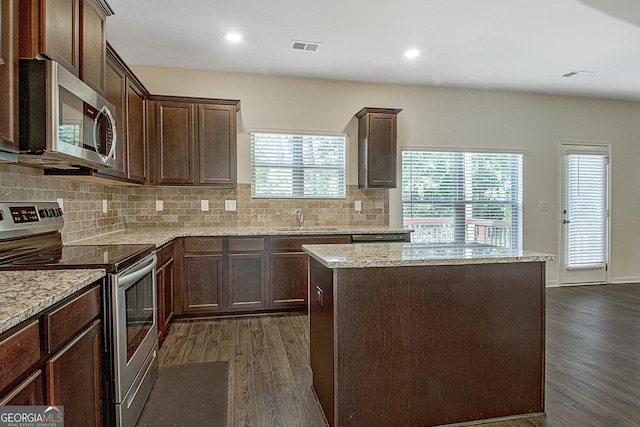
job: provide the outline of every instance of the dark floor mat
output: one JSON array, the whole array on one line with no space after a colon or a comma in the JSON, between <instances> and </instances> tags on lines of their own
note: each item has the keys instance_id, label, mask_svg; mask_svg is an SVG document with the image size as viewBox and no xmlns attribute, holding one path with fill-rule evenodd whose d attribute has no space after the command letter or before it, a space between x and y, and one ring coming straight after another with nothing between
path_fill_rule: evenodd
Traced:
<instances>
[{"instance_id":1,"label":"dark floor mat","mask_svg":"<svg viewBox=\"0 0 640 427\"><path fill-rule=\"evenodd\" d=\"M229 367L228 362L210 362L179 365L160 366L158 373L158 377L136 427L183 427L203 426L226 427L228 394L228 379Z\"/></svg>"}]
</instances>

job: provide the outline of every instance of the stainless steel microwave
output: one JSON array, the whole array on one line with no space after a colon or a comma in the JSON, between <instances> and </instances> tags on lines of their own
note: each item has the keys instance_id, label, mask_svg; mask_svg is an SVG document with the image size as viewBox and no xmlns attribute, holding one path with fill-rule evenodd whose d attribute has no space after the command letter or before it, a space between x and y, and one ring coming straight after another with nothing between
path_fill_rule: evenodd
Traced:
<instances>
[{"instance_id":1,"label":"stainless steel microwave","mask_svg":"<svg viewBox=\"0 0 640 427\"><path fill-rule=\"evenodd\" d=\"M103 168L116 166L115 151L117 140L116 136L115 107L86 84L55 61L32 59L21 59L19 78L19 162L55 169Z\"/></svg>"}]
</instances>

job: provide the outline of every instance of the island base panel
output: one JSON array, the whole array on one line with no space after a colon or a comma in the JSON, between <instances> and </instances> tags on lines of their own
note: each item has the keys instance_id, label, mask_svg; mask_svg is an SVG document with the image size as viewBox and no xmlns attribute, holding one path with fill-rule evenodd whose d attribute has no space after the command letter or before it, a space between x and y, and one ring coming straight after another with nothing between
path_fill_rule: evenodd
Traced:
<instances>
[{"instance_id":1,"label":"island base panel","mask_svg":"<svg viewBox=\"0 0 640 427\"><path fill-rule=\"evenodd\" d=\"M314 376L314 388L332 427L357 426L429 426L516 415L544 412L544 263L522 263L346 269L329 270L312 259L310 269L310 288L320 287L323 291L323 307L319 305L310 290L310 319L311 327L310 360Z\"/></svg>"}]
</instances>

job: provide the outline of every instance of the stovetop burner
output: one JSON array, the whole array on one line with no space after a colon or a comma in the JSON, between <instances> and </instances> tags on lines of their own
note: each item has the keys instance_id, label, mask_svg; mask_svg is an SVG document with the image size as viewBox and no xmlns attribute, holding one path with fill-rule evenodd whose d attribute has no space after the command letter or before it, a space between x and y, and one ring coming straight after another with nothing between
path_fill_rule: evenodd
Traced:
<instances>
[{"instance_id":1,"label":"stovetop burner","mask_svg":"<svg viewBox=\"0 0 640 427\"><path fill-rule=\"evenodd\" d=\"M152 245L144 245L135 244L131 245L65 245L52 248L44 247L35 253L6 260L0 262L0 269L20 269L89 268L104 268L109 272L116 272L123 269L149 254L156 248Z\"/></svg>"}]
</instances>

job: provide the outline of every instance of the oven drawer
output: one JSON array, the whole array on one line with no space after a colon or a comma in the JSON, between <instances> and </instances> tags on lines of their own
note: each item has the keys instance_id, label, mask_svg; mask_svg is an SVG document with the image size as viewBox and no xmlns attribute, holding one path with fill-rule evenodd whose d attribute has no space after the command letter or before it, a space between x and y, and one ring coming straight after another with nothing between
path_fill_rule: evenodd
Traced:
<instances>
[{"instance_id":1,"label":"oven drawer","mask_svg":"<svg viewBox=\"0 0 640 427\"><path fill-rule=\"evenodd\" d=\"M101 305L100 307L101 293L100 286L97 285L68 302L57 309L43 316L45 338L44 343L44 349L48 354L54 351L66 341L77 334L81 329L100 314Z\"/></svg>"}]
</instances>

